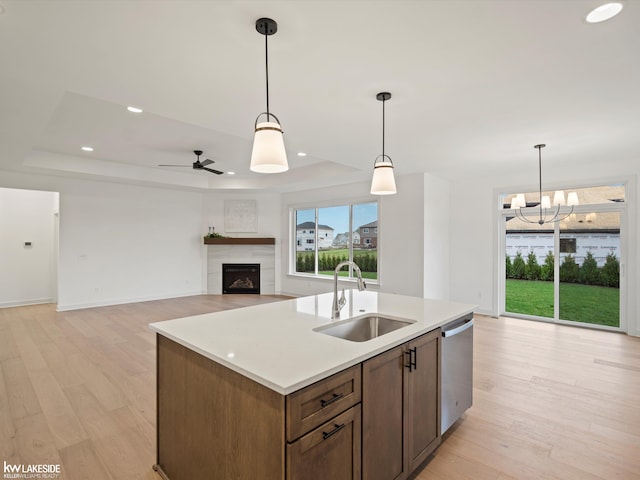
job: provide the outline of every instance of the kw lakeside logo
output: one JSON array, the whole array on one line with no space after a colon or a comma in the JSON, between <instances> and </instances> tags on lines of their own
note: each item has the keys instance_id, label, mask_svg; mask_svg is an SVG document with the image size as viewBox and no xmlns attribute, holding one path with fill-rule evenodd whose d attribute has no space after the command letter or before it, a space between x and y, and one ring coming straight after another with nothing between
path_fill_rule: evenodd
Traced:
<instances>
[{"instance_id":1,"label":"kw lakeside logo","mask_svg":"<svg viewBox=\"0 0 640 480\"><path fill-rule=\"evenodd\" d=\"M11 464L4 461L3 470L3 479L56 479L60 477L61 469L60 464L32 464L28 465L18 464Z\"/></svg>"}]
</instances>

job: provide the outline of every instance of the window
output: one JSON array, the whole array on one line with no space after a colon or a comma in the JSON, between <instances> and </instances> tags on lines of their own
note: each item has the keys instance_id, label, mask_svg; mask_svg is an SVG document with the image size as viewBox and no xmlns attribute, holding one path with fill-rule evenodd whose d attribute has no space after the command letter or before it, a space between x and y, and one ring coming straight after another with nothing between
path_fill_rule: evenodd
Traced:
<instances>
[{"instance_id":1,"label":"window","mask_svg":"<svg viewBox=\"0 0 640 480\"><path fill-rule=\"evenodd\" d=\"M378 279L377 262L378 254L376 237L360 239L360 232L368 233L371 228L375 228L377 234L378 208L377 202L371 203L347 204L326 207L293 209L292 216L295 223L294 233L295 239L292 243L295 247L295 251L291 252L292 264L289 270L294 274L301 274L325 277L332 276L337 265L341 262L348 260L353 261L360 267L363 277L369 279ZM346 277L354 277L353 269L344 267L339 275Z\"/></svg>"},{"instance_id":2,"label":"window","mask_svg":"<svg viewBox=\"0 0 640 480\"><path fill-rule=\"evenodd\" d=\"M560 253L576 253L576 238L560 238L559 241L560 249Z\"/></svg>"}]
</instances>

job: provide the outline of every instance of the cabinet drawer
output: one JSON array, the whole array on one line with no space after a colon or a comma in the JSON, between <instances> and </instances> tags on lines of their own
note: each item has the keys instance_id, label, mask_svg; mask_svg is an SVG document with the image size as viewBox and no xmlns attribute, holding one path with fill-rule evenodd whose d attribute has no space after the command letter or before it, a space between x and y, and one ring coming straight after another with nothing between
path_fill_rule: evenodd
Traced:
<instances>
[{"instance_id":1,"label":"cabinet drawer","mask_svg":"<svg viewBox=\"0 0 640 480\"><path fill-rule=\"evenodd\" d=\"M359 402L361 398L361 366L357 365L291 394L286 397L286 428L287 440L290 442L320 425Z\"/></svg>"},{"instance_id":2,"label":"cabinet drawer","mask_svg":"<svg viewBox=\"0 0 640 480\"><path fill-rule=\"evenodd\" d=\"M294 442L287 444L286 450L287 454L287 480L353 480L361 478L361 405L356 405Z\"/></svg>"}]
</instances>

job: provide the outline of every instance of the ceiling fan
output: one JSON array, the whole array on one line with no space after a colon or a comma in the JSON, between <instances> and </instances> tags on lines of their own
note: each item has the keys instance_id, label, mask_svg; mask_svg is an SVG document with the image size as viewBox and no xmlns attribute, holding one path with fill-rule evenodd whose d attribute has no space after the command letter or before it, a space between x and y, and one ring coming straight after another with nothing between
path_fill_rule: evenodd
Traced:
<instances>
[{"instance_id":1,"label":"ceiling fan","mask_svg":"<svg viewBox=\"0 0 640 480\"><path fill-rule=\"evenodd\" d=\"M196 170L204 170L220 175L224 172L215 169L207 168L207 166L215 162L211 159L207 159L203 161L200 161L200 156L204 152L200 150L194 150L194 154L197 156L197 160L192 164L192 168ZM189 165L162 164L157 166L166 167L189 167Z\"/></svg>"}]
</instances>

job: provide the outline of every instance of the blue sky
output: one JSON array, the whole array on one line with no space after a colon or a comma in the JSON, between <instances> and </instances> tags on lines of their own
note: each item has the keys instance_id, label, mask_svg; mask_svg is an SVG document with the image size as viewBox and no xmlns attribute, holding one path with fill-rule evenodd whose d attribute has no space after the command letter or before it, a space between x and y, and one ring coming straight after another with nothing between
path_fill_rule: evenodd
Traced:
<instances>
[{"instance_id":1,"label":"blue sky","mask_svg":"<svg viewBox=\"0 0 640 480\"><path fill-rule=\"evenodd\" d=\"M334 235L347 232L349 228L349 206L339 206L337 207L330 207L318 208L318 223L330 226L334 229ZM378 214L377 215L378 206L376 201L372 203L353 205L353 226L354 230L360 226L377 220ZM298 224L308 221L315 221L315 209L309 209L307 210L298 210L296 222Z\"/></svg>"}]
</instances>

